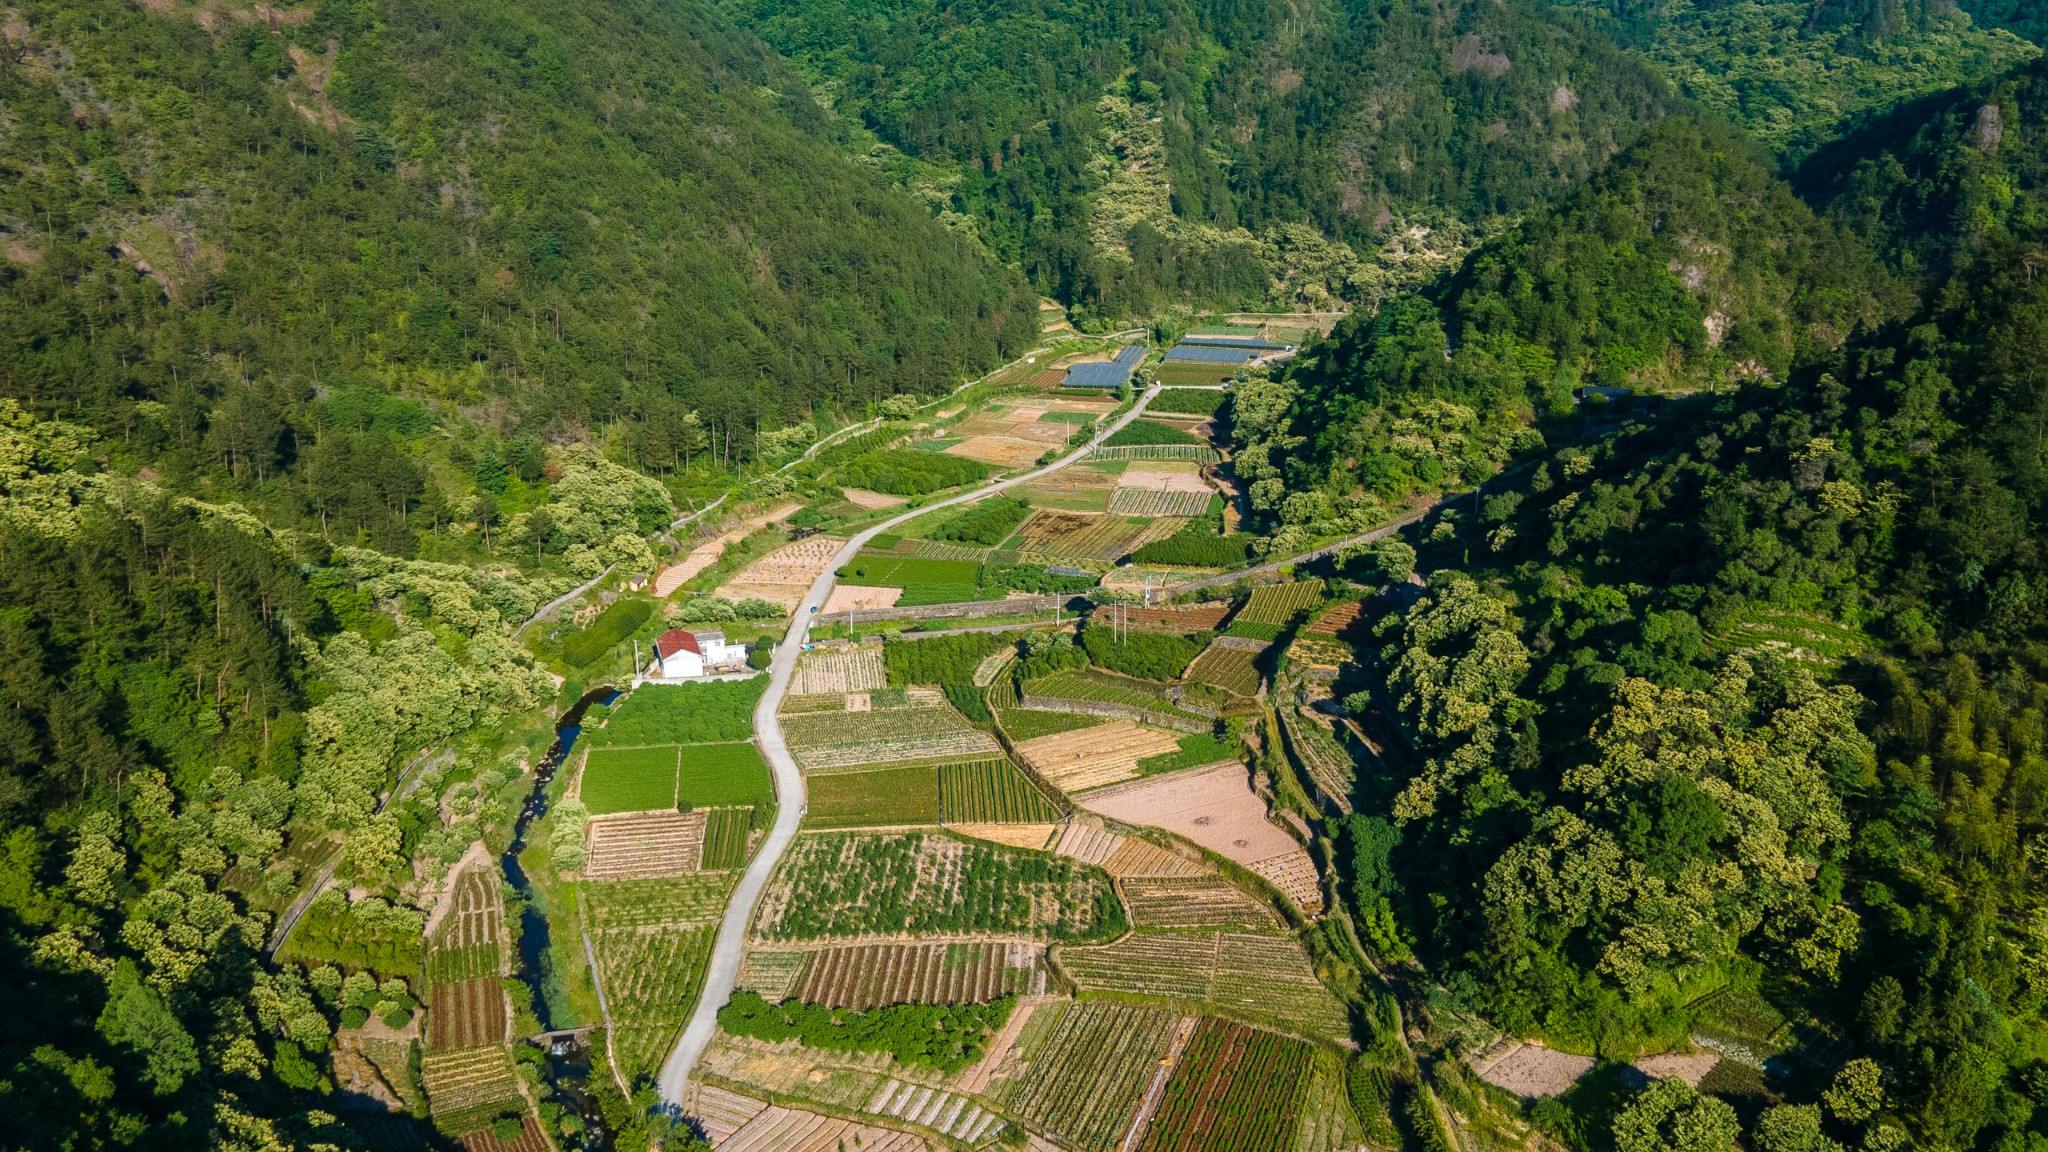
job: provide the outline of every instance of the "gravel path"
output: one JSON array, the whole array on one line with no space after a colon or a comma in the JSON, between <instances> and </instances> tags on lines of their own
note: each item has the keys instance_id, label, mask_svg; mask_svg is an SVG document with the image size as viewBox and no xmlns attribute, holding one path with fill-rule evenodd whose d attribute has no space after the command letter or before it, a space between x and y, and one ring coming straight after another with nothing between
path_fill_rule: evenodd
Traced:
<instances>
[{"instance_id":1,"label":"gravel path","mask_svg":"<svg viewBox=\"0 0 2048 1152\"><path fill-rule=\"evenodd\" d=\"M794 839L806 810L804 780L786 745L777 715L813 618L831 593L838 570L875 536L936 509L970 503L1042 477L1085 459L1101 442L1140 416L1159 390L1156 385L1145 392L1131 410L1099 430L1089 442L1055 462L963 494L911 510L868 529L849 540L797 605L793 625L774 652L768 684L753 720L760 748L774 774L779 802L776 821L734 891L722 919L697 1005L657 1080L661 1099L670 1109L680 1109L693 1068L715 1034L717 1013L727 1002L735 986L751 918L773 870Z\"/></svg>"}]
</instances>

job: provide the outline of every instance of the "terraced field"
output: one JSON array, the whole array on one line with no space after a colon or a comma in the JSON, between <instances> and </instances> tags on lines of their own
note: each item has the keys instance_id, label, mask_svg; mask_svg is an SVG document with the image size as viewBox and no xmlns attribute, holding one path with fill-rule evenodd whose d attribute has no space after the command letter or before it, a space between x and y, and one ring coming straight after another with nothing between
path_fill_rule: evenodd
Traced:
<instances>
[{"instance_id":1,"label":"terraced field","mask_svg":"<svg viewBox=\"0 0 2048 1152\"><path fill-rule=\"evenodd\" d=\"M1192 461L1203 465L1222 461L1222 454L1214 448L1203 445L1172 444L1105 447L1097 448L1091 455L1091 460L1112 461Z\"/></svg>"},{"instance_id":2,"label":"terraced field","mask_svg":"<svg viewBox=\"0 0 2048 1152\"><path fill-rule=\"evenodd\" d=\"M1122 889L1135 930L1193 930L1233 928L1250 931L1279 932L1285 927L1276 911L1221 877L1131 877L1121 880Z\"/></svg>"},{"instance_id":3,"label":"terraced field","mask_svg":"<svg viewBox=\"0 0 2048 1152\"><path fill-rule=\"evenodd\" d=\"M1321 892L1313 862L1292 838L1269 820L1264 802L1251 790L1244 766L1233 763L1150 777L1090 792L1079 801L1084 807L1125 824L1155 826L1177 834L1266 876L1300 907L1310 912L1321 910Z\"/></svg>"},{"instance_id":4,"label":"terraced field","mask_svg":"<svg viewBox=\"0 0 2048 1152\"><path fill-rule=\"evenodd\" d=\"M951 763L938 767L940 819L946 823L1039 823L1057 819L1062 813L1060 806L1047 796L1006 758Z\"/></svg>"},{"instance_id":5,"label":"terraced field","mask_svg":"<svg viewBox=\"0 0 2048 1152\"><path fill-rule=\"evenodd\" d=\"M1220 626L1232 607L1228 601L1217 601L1178 607L1129 608L1124 617L1132 628L1143 631L1156 631L1184 635L1202 631L1211 631Z\"/></svg>"},{"instance_id":6,"label":"terraced field","mask_svg":"<svg viewBox=\"0 0 2048 1152\"><path fill-rule=\"evenodd\" d=\"M1182 731L1208 731L1213 725L1212 718L1189 711L1173 701L1170 687L1158 683L1102 674L1092 669L1061 672L1024 683L1022 692L1036 701L1078 701L1090 704L1107 704L1130 710L1130 719L1142 712L1148 723L1158 722Z\"/></svg>"},{"instance_id":7,"label":"terraced field","mask_svg":"<svg viewBox=\"0 0 2048 1152\"><path fill-rule=\"evenodd\" d=\"M1003 546L1006 550L1049 560L1111 562L1140 546L1151 537L1154 522L1128 516L1038 509ZM1177 530L1177 523L1164 534Z\"/></svg>"},{"instance_id":8,"label":"terraced field","mask_svg":"<svg viewBox=\"0 0 2048 1152\"><path fill-rule=\"evenodd\" d=\"M448 899L452 902L428 945L427 960L429 1014L427 1024L430 1051L447 1052L487 1045L495 1047L504 1043L508 1016L504 994L499 984L505 947L504 909L495 874L486 868L469 868L458 877Z\"/></svg>"},{"instance_id":9,"label":"terraced field","mask_svg":"<svg viewBox=\"0 0 2048 1152\"><path fill-rule=\"evenodd\" d=\"M1114 877L1190 877L1212 875L1212 870L1207 865L1195 862L1142 838L1128 836L1109 830L1093 818L1079 816L1064 826L1053 850L1057 854L1099 866Z\"/></svg>"},{"instance_id":10,"label":"terraced field","mask_svg":"<svg viewBox=\"0 0 2048 1152\"><path fill-rule=\"evenodd\" d=\"M714 921L721 915L735 879L731 873L702 873L691 876L658 880L628 880L605 883L585 883L577 886L587 927L594 931L634 928L684 922Z\"/></svg>"},{"instance_id":11,"label":"terraced field","mask_svg":"<svg viewBox=\"0 0 2048 1152\"><path fill-rule=\"evenodd\" d=\"M1138 760L1171 753L1178 748L1180 738L1176 735L1124 721L1114 721L1018 743L1018 755L1051 784L1069 794L1138 777Z\"/></svg>"},{"instance_id":12,"label":"terraced field","mask_svg":"<svg viewBox=\"0 0 2048 1152\"><path fill-rule=\"evenodd\" d=\"M1226 931L1141 933L1107 945L1058 947L1053 960L1081 989L1207 1003L1233 1015L1268 1023L1310 1037L1337 1038L1349 1035L1349 1020L1345 1008L1316 977L1300 944L1291 937Z\"/></svg>"},{"instance_id":13,"label":"terraced field","mask_svg":"<svg viewBox=\"0 0 2048 1152\"><path fill-rule=\"evenodd\" d=\"M1035 1012L1022 1041L1022 1065L1017 1073L997 1081L991 1089L999 1103L1074 1152L1112 1152L1122 1138L1182 1016L1179 1011L1102 1002L1052 1005Z\"/></svg>"},{"instance_id":14,"label":"terraced field","mask_svg":"<svg viewBox=\"0 0 2048 1152\"><path fill-rule=\"evenodd\" d=\"M1751 603L1735 623L1710 638L1716 650L1767 653L1818 668L1832 668L1846 658L1872 646L1873 640L1862 631L1836 622L1816 613L1804 613Z\"/></svg>"},{"instance_id":15,"label":"terraced field","mask_svg":"<svg viewBox=\"0 0 2048 1152\"><path fill-rule=\"evenodd\" d=\"M1215 1018L1204 1018L1178 1064L1140 1145L1141 1152L1283 1152L1292 1149L1307 1079L1313 1060L1313 1048L1300 1041Z\"/></svg>"},{"instance_id":16,"label":"terraced field","mask_svg":"<svg viewBox=\"0 0 2048 1152\"><path fill-rule=\"evenodd\" d=\"M428 1053L421 1060L421 1076L436 1128L449 1136L459 1136L484 1127L502 1113L524 1113L527 1107L507 1050L500 1044Z\"/></svg>"},{"instance_id":17,"label":"terraced field","mask_svg":"<svg viewBox=\"0 0 2048 1152\"><path fill-rule=\"evenodd\" d=\"M1249 697L1257 695L1262 679L1256 663L1269 645L1262 642L1229 636L1219 636L1189 665L1185 673L1186 679L1212 685L1238 696Z\"/></svg>"},{"instance_id":18,"label":"terraced field","mask_svg":"<svg viewBox=\"0 0 2048 1152\"><path fill-rule=\"evenodd\" d=\"M1350 798L1355 787L1356 763L1340 742L1329 722L1319 715L1300 709L1281 709L1279 714L1289 747L1308 775L1321 802L1340 814L1349 815L1353 810Z\"/></svg>"},{"instance_id":19,"label":"terraced field","mask_svg":"<svg viewBox=\"0 0 2048 1152\"><path fill-rule=\"evenodd\" d=\"M1319 579L1296 582L1259 586L1253 590L1243 608L1238 612L1236 620L1277 625L1287 625L1298 615L1313 608L1321 598L1324 587Z\"/></svg>"}]
</instances>

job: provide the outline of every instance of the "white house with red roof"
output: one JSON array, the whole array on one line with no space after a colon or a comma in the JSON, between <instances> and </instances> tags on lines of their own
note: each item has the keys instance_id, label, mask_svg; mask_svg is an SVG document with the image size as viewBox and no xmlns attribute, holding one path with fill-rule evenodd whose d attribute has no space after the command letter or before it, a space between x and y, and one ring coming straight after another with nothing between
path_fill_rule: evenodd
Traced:
<instances>
[{"instance_id":1,"label":"white house with red roof","mask_svg":"<svg viewBox=\"0 0 2048 1152\"><path fill-rule=\"evenodd\" d=\"M709 674L746 668L748 652L746 645L726 642L721 630L691 631L672 629L655 640L655 658L646 671L647 677L663 679L681 679L702 677Z\"/></svg>"}]
</instances>

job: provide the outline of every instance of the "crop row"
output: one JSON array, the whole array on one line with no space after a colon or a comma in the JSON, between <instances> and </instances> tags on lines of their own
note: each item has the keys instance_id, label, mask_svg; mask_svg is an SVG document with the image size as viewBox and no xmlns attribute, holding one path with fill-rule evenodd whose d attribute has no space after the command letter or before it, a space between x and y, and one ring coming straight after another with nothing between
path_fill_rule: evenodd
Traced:
<instances>
[{"instance_id":1,"label":"crop row","mask_svg":"<svg viewBox=\"0 0 2048 1152\"><path fill-rule=\"evenodd\" d=\"M1045 1007L1039 1011L1058 1014L1052 1025L1027 1049L1025 1074L1007 1081L1001 1091L1003 1105L1074 1152L1109 1152L1116 1147L1167 1048L1179 1012L1104 1002L1087 1002Z\"/></svg>"},{"instance_id":2,"label":"crop row","mask_svg":"<svg viewBox=\"0 0 2048 1152\"><path fill-rule=\"evenodd\" d=\"M1120 486L1113 494L1109 507L1110 513L1122 515L1161 516L1184 518L1200 517L1207 512L1213 495L1207 491L1164 491Z\"/></svg>"},{"instance_id":3,"label":"crop row","mask_svg":"<svg viewBox=\"0 0 2048 1152\"><path fill-rule=\"evenodd\" d=\"M422 1079L436 1122L447 1130L462 1130L455 1117L474 1114L500 1108L523 1111L525 1105L507 1050L496 1045L454 1051L426 1053L421 1062Z\"/></svg>"},{"instance_id":4,"label":"crop row","mask_svg":"<svg viewBox=\"0 0 2048 1152\"><path fill-rule=\"evenodd\" d=\"M503 931L503 907L495 875L486 869L471 869L464 872L455 884L452 907L435 935L431 945L432 949L461 948L500 943Z\"/></svg>"},{"instance_id":5,"label":"crop row","mask_svg":"<svg viewBox=\"0 0 2048 1152\"><path fill-rule=\"evenodd\" d=\"M815 694L871 691L884 687L886 683L881 650L878 646L860 645L819 649L804 653L800 658L789 689L790 694Z\"/></svg>"},{"instance_id":6,"label":"crop row","mask_svg":"<svg viewBox=\"0 0 2048 1152\"><path fill-rule=\"evenodd\" d=\"M1336 735L1322 723L1308 716L1282 709L1279 716L1288 742L1319 793L1330 804L1346 815L1352 811L1351 795L1356 781L1356 765L1351 755L1340 743Z\"/></svg>"},{"instance_id":7,"label":"crop row","mask_svg":"<svg viewBox=\"0 0 2048 1152\"><path fill-rule=\"evenodd\" d=\"M820 833L798 839L775 876L757 918L757 932L776 940L825 939L901 933L976 932L1024 935L1059 940L1113 937L1124 928L1123 908L1102 871L1046 854L931 833Z\"/></svg>"},{"instance_id":8,"label":"crop row","mask_svg":"<svg viewBox=\"0 0 2048 1152\"><path fill-rule=\"evenodd\" d=\"M432 1051L448 1051L502 1043L505 1036L505 994L499 979L493 976L435 984L431 986L429 1023Z\"/></svg>"},{"instance_id":9,"label":"crop row","mask_svg":"<svg viewBox=\"0 0 2048 1152\"><path fill-rule=\"evenodd\" d=\"M1209 684L1241 697L1256 696L1262 678L1256 662L1262 650L1224 644L1225 638L1218 638L1191 663L1185 673L1187 679Z\"/></svg>"},{"instance_id":10,"label":"crop row","mask_svg":"<svg viewBox=\"0 0 2048 1152\"><path fill-rule=\"evenodd\" d=\"M941 819L948 823L1030 823L1057 820L1062 810L1007 759L986 759L941 766L939 773L939 806Z\"/></svg>"},{"instance_id":11,"label":"crop row","mask_svg":"<svg viewBox=\"0 0 2048 1152\"><path fill-rule=\"evenodd\" d=\"M1293 1147L1304 1084L1314 1054L1310 1046L1300 1041L1214 1018L1204 1018L1178 1064L1140 1146L1141 1152L1282 1152Z\"/></svg>"},{"instance_id":12,"label":"crop row","mask_svg":"<svg viewBox=\"0 0 2048 1152\"><path fill-rule=\"evenodd\" d=\"M750 806L713 808L706 811L706 825L700 865L702 871L715 871L736 868L745 864L754 809Z\"/></svg>"},{"instance_id":13,"label":"crop row","mask_svg":"<svg viewBox=\"0 0 2048 1152\"><path fill-rule=\"evenodd\" d=\"M611 930L594 934L595 953L616 1034L613 1039L621 1070L631 1079L657 1071L676 1033L694 1006L717 925L698 923Z\"/></svg>"},{"instance_id":14,"label":"crop row","mask_svg":"<svg viewBox=\"0 0 2048 1152\"><path fill-rule=\"evenodd\" d=\"M456 981L488 976L494 978L501 972L500 947L495 942L461 947L441 947L428 951L425 968L427 980L431 983Z\"/></svg>"},{"instance_id":15,"label":"crop row","mask_svg":"<svg viewBox=\"0 0 2048 1152\"><path fill-rule=\"evenodd\" d=\"M1222 460L1221 452L1205 445L1172 444L1168 445L1140 445L1097 448L1090 459L1106 461L1142 461L1189 460L1201 463L1215 463Z\"/></svg>"},{"instance_id":16,"label":"crop row","mask_svg":"<svg viewBox=\"0 0 2048 1152\"><path fill-rule=\"evenodd\" d=\"M1328 1037L1346 1035L1349 1025L1345 1009L1315 975L1299 942L1290 937L1224 931L1204 933L1168 932L1139 934L1109 945L1060 948L1055 959L1077 985L1088 990L1206 1002L1235 1014L1273 1023L1304 1035Z\"/></svg>"},{"instance_id":17,"label":"crop row","mask_svg":"<svg viewBox=\"0 0 2048 1152\"><path fill-rule=\"evenodd\" d=\"M802 1001L861 1012L879 1006L908 1003L942 1004L981 1003L1003 996L1009 990L1010 948L1002 944L953 943L871 945L828 949L812 954L793 994Z\"/></svg>"}]
</instances>

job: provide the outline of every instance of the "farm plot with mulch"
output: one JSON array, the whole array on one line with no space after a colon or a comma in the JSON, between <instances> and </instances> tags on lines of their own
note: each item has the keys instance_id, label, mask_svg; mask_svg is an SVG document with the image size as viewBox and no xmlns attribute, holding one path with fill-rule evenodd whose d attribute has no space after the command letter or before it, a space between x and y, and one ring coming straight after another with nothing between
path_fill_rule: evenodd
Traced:
<instances>
[{"instance_id":1,"label":"farm plot with mulch","mask_svg":"<svg viewBox=\"0 0 2048 1152\"><path fill-rule=\"evenodd\" d=\"M993 738L972 726L942 698L919 695L911 706L858 712L820 711L782 717L782 726L793 755L805 770L815 772L878 764L897 764L912 760L964 759L1001 756L1002 750Z\"/></svg>"},{"instance_id":2,"label":"farm plot with mulch","mask_svg":"<svg viewBox=\"0 0 2048 1152\"><path fill-rule=\"evenodd\" d=\"M756 937L773 942L904 934L1000 934L1051 940L1099 938L1122 931L1124 916L1105 872L1056 857L933 833L817 833L800 835L772 879L755 920Z\"/></svg>"},{"instance_id":3,"label":"farm plot with mulch","mask_svg":"<svg viewBox=\"0 0 2048 1152\"><path fill-rule=\"evenodd\" d=\"M1226 1021L1205 1017L1176 1067L1140 1146L1141 1152L1283 1152L1292 1149L1314 1050L1301 1041Z\"/></svg>"},{"instance_id":4,"label":"farm plot with mulch","mask_svg":"<svg viewBox=\"0 0 2048 1152\"><path fill-rule=\"evenodd\" d=\"M1209 1004L1229 1014L1268 1023L1311 1037L1340 1039L1349 1035L1349 1018L1344 1005L1318 980L1300 943L1289 936L1222 931L1137 933L1109 945L1059 947L1052 959L1082 990L1183 1000Z\"/></svg>"},{"instance_id":5,"label":"farm plot with mulch","mask_svg":"<svg viewBox=\"0 0 2048 1152\"><path fill-rule=\"evenodd\" d=\"M1171 521L1164 532L1156 530L1160 522L1140 517L1040 509L1034 513L1003 546L1007 550L1048 560L1110 562L1156 538L1162 538L1179 530L1180 521Z\"/></svg>"},{"instance_id":6,"label":"farm plot with mulch","mask_svg":"<svg viewBox=\"0 0 2048 1152\"><path fill-rule=\"evenodd\" d=\"M701 868L707 820L705 811L687 813L671 812L639 813L591 819L586 825L586 862L582 873L587 879L603 881L636 878L663 878L697 872Z\"/></svg>"},{"instance_id":7,"label":"farm plot with mulch","mask_svg":"<svg viewBox=\"0 0 2048 1152\"><path fill-rule=\"evenodd\" d=\"M608 929L592 933L594 950L615 1032L611 1042L621 1071L631 1080L657 1072L697 999L717 925L712 921Z\"/></svg>"},{"instance_id":8,"label":"farm plot with mulch","mask_svg":"<svg viewBox=\"0 0 2048 1152\"><path fill-rule=\"evenodd\" d=\"M1284 926L1276 911L1222 877L1129 877L1120 881L1134 930L1192 930L1233 928L1254 931L1282 931Z\"/></svg>"},{"instance_id":9,"label":"farm plot with mulch","mask_svg":"<svg viewBox=\"0 0 2048 1152\"><path fill-rule=\"evenodd\" d=\"M795 607L818 576L828 568L845 541L837 537L815 536L784 545L747 565L717 590L717 595L732 599L758 598L779 604L786 610Z\"/></svg>"},{"instance_id":10,"label":"farm plot with mulch","mask_svg":"<svg viewBox=\"0 0 2048 1152\"><path fill-rule=\"evenodd\" d=\"M788 691L793 695L876 691L886 687L882 646L873 644L822 647L800 654Z\"/></svg>"},{"instance_id":11,"label":"farm plot with mulch","mask_svg":"<svg viewBox=\"0 0 2048 1152\"><path fill-rule=\"evenodd\" d=\"M1185 673L1186 679L1212 685L1238 696L1249 697L1257 695L1262 679L1256 662L1270 645L1265 642L1230 636L1219 636L1190 664Z\"/></svg>"},{"instance_id":12,"label":"farm plot with mulch","mask_svg":"<svg viewBox=\"0 0 2048 1152\"><path fill-rule=\"evenodd\" d=\"M1161 827L1272 879L1283 877L1282 892L1307 911L1320 910L1321 896L1312 862L1296 842L1268 819L1264 803L1252 792L1245 767L1232 763L1156 776L1091 793L1080 800L1081 806L1123 823Z\"/></svg>"},{"instance_id":13,"label":"farm plot with mulch","mask_svg":"<svg viewBox=\"0 0 2048 1152\"><path fill-rule=\"evenodd\" d=\"M896 1004L955 1004L986 1003L1004 995L1033 992L1042 968L1039 946L995 943L934 942L868 945L826 949L812 954L790 993L803 1002L856 1011Z\"/></svg>"},{"instance_id":14,"label":"farm plot with mulch","mask_svg":"<svg viewBox=\"0 0 2048 1152\"><path fill-rule=\"evenodd\" d=\"M1022 1037L1020 1065L1000 1071L990 1093L1002 1105L1033 1126L1049 1134L1071 1152L1112 1152L1122 1139L1141 1102L1182 1015L1177 1010L1088 1001L1043 1007L1034 1013Z\"/></svg>"},{"instance_id":15,"label":"farm plot with mulch","mask_svg":"<svg viewBox=\"0 0 2048 1152\"><path fill-rule=\"evenodd\" d=\"M1178 749L1178 736L1125 721L1112 721L1085 728L1032 739L1016 745L1018 754L1051 785L1071 794L1137 777L1139 759L1171 753Z\"/></svg>"}]
</instances>

